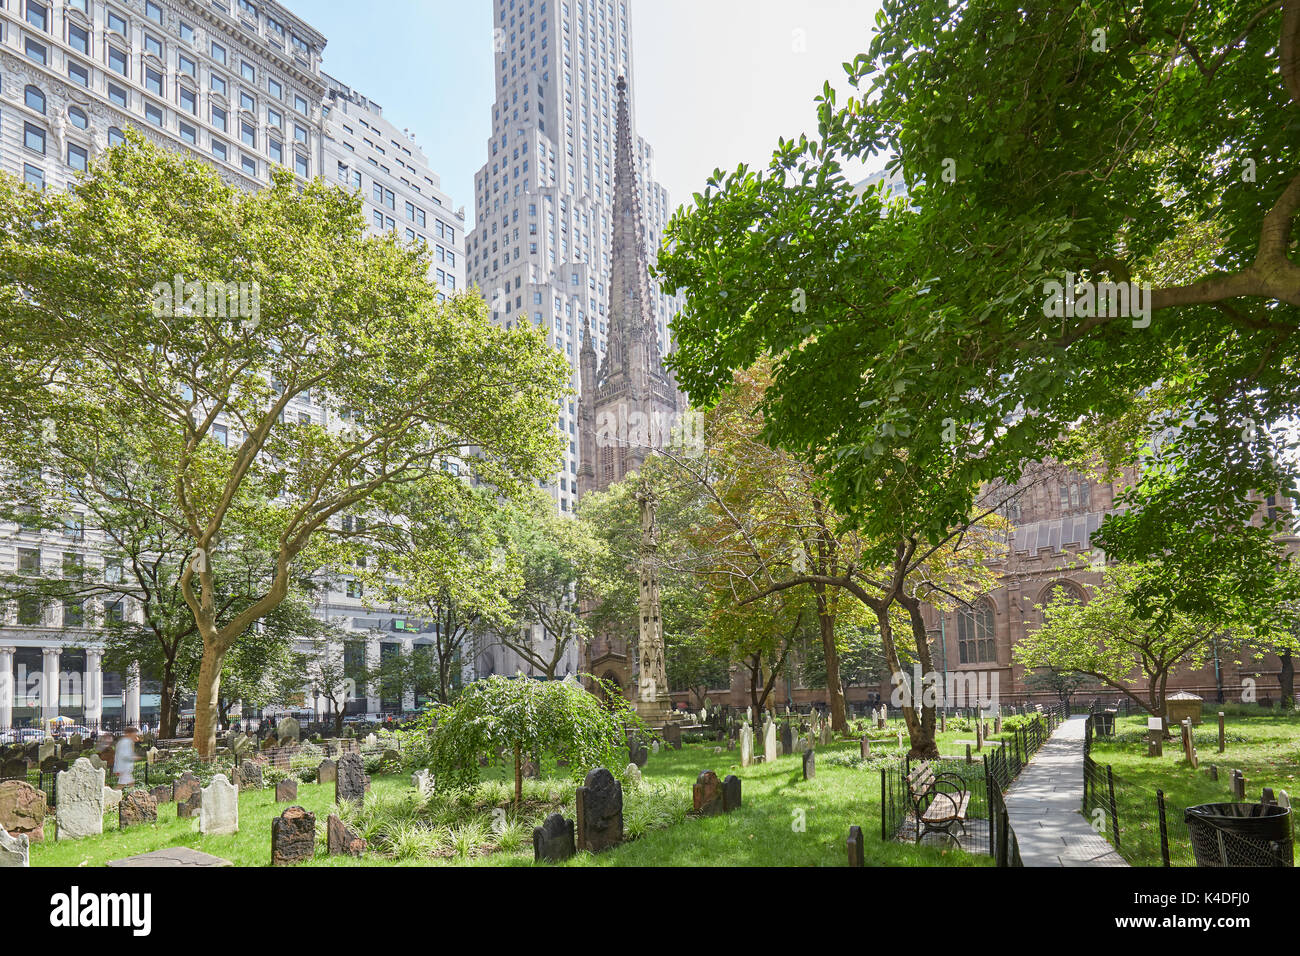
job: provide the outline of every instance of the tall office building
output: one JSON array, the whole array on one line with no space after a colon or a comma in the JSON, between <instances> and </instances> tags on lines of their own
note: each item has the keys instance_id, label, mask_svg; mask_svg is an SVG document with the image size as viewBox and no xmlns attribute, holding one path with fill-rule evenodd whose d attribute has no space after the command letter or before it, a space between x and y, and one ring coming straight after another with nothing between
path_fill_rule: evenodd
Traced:
<instances>
[{"instance_id":1,"label":"tall office building","mask_svg":"<svg viewBox=\"0 0 1300 956\"><path fill-rule=\"evenodd\" d=\"M468 240L469 280L480 288L501 325L529 322L545 330L549 340L570 362L574 392L581 388L578 364L585 325L590 327L594 349L603 356L609 331L609 305L614 234L615 154L618 77L628 77L629 128L636 130L629 0L493 0L497 40L496 91L487 161L475 178L476 224ZM653 152L644 138L631 138L642 214L643 241L652 262L671 211L667 192L653 179ZM575 510L580 459L577 398L564 399L557 410L557 425L567 440L562 467L550 488L562 513ZM669 323L680 303L647 278L646 302L663 355L670 351Z\"/></svg>"}]
</instances>

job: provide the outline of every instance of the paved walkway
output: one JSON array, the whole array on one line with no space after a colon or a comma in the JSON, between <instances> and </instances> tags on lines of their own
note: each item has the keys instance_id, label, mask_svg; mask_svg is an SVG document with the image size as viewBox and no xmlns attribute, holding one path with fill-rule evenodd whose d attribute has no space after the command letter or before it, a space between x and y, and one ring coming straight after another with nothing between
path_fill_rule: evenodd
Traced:
<instances>
[{"instance_id":1,"label":"paved walkway","mask_svg":"<svg viewBox=\"0 0 1300 956\"><path fill-rule=\"evenodd\" d=\"M1081 812L1083 792L1083 753L1085 717L1079 716L1066 720L1028 764L1005 797L1010 824L1015 834L1022 862L1027 867L1082 866L1124 867L1128 865L1103 837L1097 834Z\"/></svg>"}]
</instances>

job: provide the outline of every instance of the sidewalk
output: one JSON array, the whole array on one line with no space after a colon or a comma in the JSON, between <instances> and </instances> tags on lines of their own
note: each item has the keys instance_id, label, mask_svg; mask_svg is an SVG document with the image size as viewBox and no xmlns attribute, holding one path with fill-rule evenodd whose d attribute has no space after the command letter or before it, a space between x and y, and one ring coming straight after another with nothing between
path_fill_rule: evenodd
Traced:
<instances>
[{"instance_id":1,"label":"sidewalk","mask_svg":"<svg viewBox=\"0 0 1300 956\"><path fill-rule=\"evenodd\" d=\"M1128 865L1106 840L1093 829L1080 811L1083 794L1083 753L1085 717L1079 716L1066 720L1029 763L1004 798L1010 823L1015 834L1022 862L1026 867L1091 866L1123 867Z\"/></svg>"}]
</instances>

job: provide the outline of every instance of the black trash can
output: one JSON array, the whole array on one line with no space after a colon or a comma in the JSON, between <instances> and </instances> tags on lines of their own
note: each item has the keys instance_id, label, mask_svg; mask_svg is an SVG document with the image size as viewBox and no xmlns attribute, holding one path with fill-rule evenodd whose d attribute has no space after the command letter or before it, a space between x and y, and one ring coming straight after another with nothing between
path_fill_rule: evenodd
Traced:
<instances>
[{"instance_id":1,"label":"black trash can","mask_svg":"<svg viewBox=\"0 0 1300 956\"><path fill-rule=\"evenodd\" d=\"M1272 804L1242 803L1210 803L1187 808L1184 815L1197 865L1201 867L1293 867L1294 841L1290 808Z\"/></svg>"}]
</instances>

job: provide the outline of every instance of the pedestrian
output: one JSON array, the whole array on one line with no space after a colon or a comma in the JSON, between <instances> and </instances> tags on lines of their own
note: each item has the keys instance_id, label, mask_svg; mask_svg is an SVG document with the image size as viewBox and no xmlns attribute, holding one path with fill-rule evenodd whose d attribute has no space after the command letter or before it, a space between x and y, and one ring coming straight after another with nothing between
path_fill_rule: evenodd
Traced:
<instances>
[{"instance_id":1,"label":"pedestrian","mask_svg":"<svg viewBox=\"0 0 1300 956\"><path fill-rule=\"evenodd\" d=\"M139 738L139 730L133 726L128 726L116 745L114 760L114 768L119 788L124 788L134 783L134 766L136 758L135 745Z\"/></svg>"}]
</instances>

